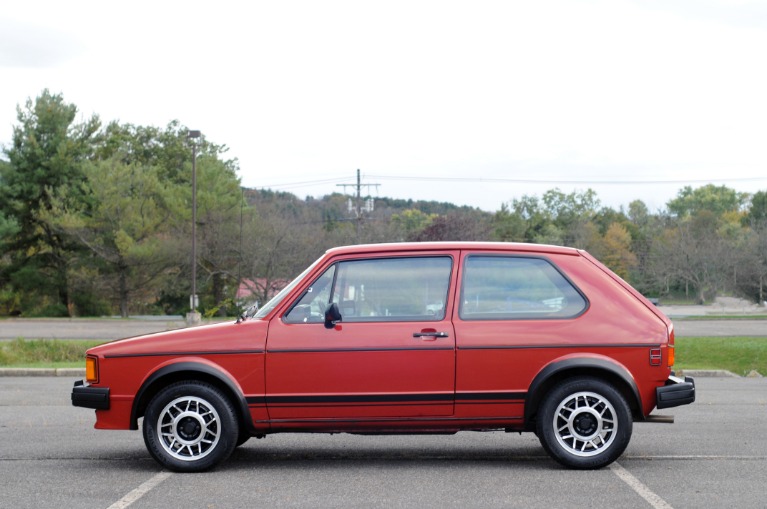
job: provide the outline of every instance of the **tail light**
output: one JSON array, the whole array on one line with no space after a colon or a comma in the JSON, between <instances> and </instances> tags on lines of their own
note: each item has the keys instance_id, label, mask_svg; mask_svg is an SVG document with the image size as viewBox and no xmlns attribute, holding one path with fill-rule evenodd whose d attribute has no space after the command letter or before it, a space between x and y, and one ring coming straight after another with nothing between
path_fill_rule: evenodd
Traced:
<instances>
[{"instance_id":1,"label":"tail light","mask_svg":"<svg viewBox=\"0 0 767 509\"><path fill-rule=\"evenodd\" d=\"M675 331L672 322L668 327L668 335L667 364L668 367L672 367L675 363Z\"/></svg>"},{"instance_id":2,"label":"tail light","mask_svg":"<svg viewBox=\"0 0 767 509\"><path fill-rule=\"evenodd\" d=\"M662 360L662 352L660 347L654 347L650 349L650 366L661 366Z\"/></svg>"}]
</instances>

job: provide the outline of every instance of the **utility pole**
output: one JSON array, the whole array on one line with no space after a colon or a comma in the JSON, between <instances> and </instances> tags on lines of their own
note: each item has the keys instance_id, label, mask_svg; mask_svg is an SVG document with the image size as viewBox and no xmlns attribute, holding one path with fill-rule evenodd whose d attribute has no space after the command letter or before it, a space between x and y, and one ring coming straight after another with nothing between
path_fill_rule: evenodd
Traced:
<instances>
[{"instance_id":1,"label":"utility pole","mask_svg":"<svg viewBox=\"0 0 767 509\"><path fill-rule=\"evenodd\" d=\"M196 140L202 136L200 130L190 130L187 134L187 139L191 140L192 148L192 251L192 256L191 269L192 273L191 286L190 306L191 310L187 317L187 323L190 325L198 325L200 322L200 313L196 310L199 303L197 292L196 282L197 276L196 272L197 266L196 229L197 223L197 198L196 167L197 150L198 146Z\"/></svg>"},{"instance_id":2,"label":"utility pole","mask_svg":"<svg viewBox=\"0 0 767 509\"><path fill-rule=\"evenodd\" d=\"M354 209L355 215L355 228L357 241L359 244L363 209L361 198L361 187L364 185L368 187L368 196L370 187L377 187L381 184L362 184L360 170L357 168L356 177L356 199L353 209L350 203L349 206L349 213ZM373 208L373 200L369 199L365 204L364 209L365 212L372 212ZM345 192L347 187L355 187L355 184L337 184L338 187L343 187Z\"/></svg>"}]
</instances>

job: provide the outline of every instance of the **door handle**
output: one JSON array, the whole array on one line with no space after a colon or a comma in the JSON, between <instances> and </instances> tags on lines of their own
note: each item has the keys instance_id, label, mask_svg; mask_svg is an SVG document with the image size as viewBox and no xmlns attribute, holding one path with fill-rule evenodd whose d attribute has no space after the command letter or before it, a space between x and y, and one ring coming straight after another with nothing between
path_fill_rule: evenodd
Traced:
<instances>
[{"instance_id":1,"label":"door handle","mask_svg":"<svg viewBox=\"0 0 767 509\"><path fill-rule=\"evenodd\" d=\"M432 338L432 339L449 337L449 334L447 332L443 332L431 331L427 332L414 332L413 335L414 338Z\"/></svg>"}]
</instances>

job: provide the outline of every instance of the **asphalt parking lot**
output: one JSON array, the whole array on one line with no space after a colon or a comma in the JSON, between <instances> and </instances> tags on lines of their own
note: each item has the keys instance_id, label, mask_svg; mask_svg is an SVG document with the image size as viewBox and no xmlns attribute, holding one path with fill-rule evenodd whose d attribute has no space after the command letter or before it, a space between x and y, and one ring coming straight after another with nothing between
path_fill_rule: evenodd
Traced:
<instances>
[{"instance_id":1,"label":"asphalt parking lot","mask_svg":"<svg viewBox=\"0 0 767 509\"><path fill-rule=\"evenodd\" d=\"M660 412L676 415L676 424L636 424L629 449L611 468L584 472L565 470L546 457L533 434L478 433L464 432L451 436L375 436L285 434L249 441L216 471L200 474L172 474L164 471L147 455L140 432L93 430L93 411L71 407L69 396L74 379L62 377L0 377L0 477L3 487L0 506L19 508L135 508L174 507L199 508L257 507L488 507L688 508L711 507L765 508L767 468L767 379L709 378L698 379L698 399L694 404Z\"/></svg>"}]
</instances>

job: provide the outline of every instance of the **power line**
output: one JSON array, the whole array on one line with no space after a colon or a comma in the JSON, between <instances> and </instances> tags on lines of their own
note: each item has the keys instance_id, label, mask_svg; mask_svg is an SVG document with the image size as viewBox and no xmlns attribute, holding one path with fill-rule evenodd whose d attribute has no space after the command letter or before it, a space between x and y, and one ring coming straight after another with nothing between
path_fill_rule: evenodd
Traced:
<instances>
[{"instance_id":1,"label":"power line","mask_svg":"<svg viewBox=\"0 0 767 509\"><path fill-rule=\"evenodd\" d=\"M762 177L705 179L665 180L555 180L533 179L505 178L461 177L436 177L369 175L372 178L394 180L417 181L467 182L472 183L502 183L525 184L578 184L601 185L631 185L690 184L721 182L750 182L767 180L767 176Z\"/></svg>"},{"instance_id":2,"label":"power line","mask_svg":"<svg viewBox=\"0 0 767 509\"><path fill-rule=\"evenodd\" d=\"M482 183L536 184L559 185L661 185L665 184L672 185L741 182L758 182L767 180L767 176L759 177L726 178L708 179L649 180L557 180L509 178L459 177L398 176L394 175L369 175L367 177L385 180L418 181L431 182ZM286 189L325 184L330 184L349 181L349 177L336 177L332 178L304 181L299 181L280 184L273 184L258 186L262 188L273 188ZM356 186L356 184L345 184L349 186Z\"/></svg>"},{"instance_id":3,"label":"power line","mask_svg":"<svg viewBox=\"0 0 767 509\"><path fill-rule=\"evenodd\" d=\"M258 187L262 188L277 188L284 189L309 186L323 184L329 184L348 181L350 177L332 177L334 178L321 179L317 180L303 181L292 182L280 184L271 184L260 186Z\"/></svg>"}]
</instances>

